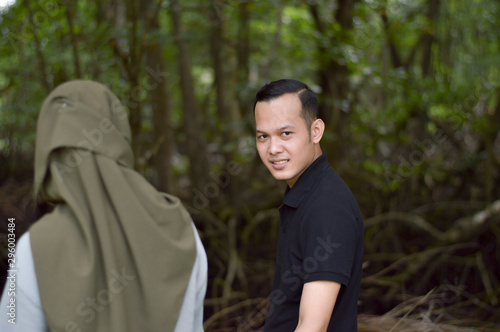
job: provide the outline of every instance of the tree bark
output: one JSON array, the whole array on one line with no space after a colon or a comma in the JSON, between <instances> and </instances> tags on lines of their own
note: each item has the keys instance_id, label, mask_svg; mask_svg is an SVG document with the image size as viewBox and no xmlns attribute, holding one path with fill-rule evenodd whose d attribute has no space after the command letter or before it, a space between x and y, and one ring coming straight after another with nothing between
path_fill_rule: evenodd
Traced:
<instances>
[{"instance_id":1,"label":"tree bark","mask_svg":"<svg viewBox=\"0 0 500 332\"><path fill-rule=\"evenodd\" d=\"M432 71L432 46L435 40L435 35L436 25L439 15L440 4L440 0L429 0L427 4L427 13L426 15L430 24L424 32L423 37L422 35L423 52L421 68L422 68L422 73L424 77L428 77Z\"/></svg>"},{"instance_id":2,"label":"tree bark","mask_svg":"<svg viewBox=\"0 0 500 332\"><path fill-rule=\"evenodd\" d=\"M206 155L206 144L203 138L203 134L202 127L201 114L195 92L191 71L190 57L187 46L183 38L183 29L181 19L182 11L178 0L170 0L170 11L173 28L174 40L178 50L177 54L179 66L179 70L182 99L183 117L182 124L186 139L187 152L190 163L190 170L194 186L200 188L206 184L206 178L208 162Z\"/></svg>"},{"instance_id":3,"label":"tree bark","mask_svg":"<svg viewBox=\"0 0 500 332\"><path fill-rule=\"evenodd\" d=\"M333 142L326 142L325 150L328 155L330 160L335 160L339 158L340 154L340 144L344 142L344 135L343 131L344 116L350 108L348 96L350 91L349 82L349 70L347 66L346 59L342 59L341 52L337 52L332 56L332 50L339 49L340 45L345 42L346 36L346 32L352 29L353 7L358 0L339 0L336 9L332 14L341 29L338 33L331 37L326 27L331 24L324 21L320 14L320 9L316 1L309 1L309 9L314 21L317 30L322 39L318 41L318 49L320 69L318 75L322 91L319 103L319 110L320 116L325 122L328 129L335 135Z\"/></svg>"},{"instance_id":4,"label":"tree bark","mask_svg":"<svg viewBox=\"0 0 500 332\"><path fill-rule=\"evenodd\" d=\"M33 16L33 11L31 5L31 0L24 0L24 3L27 9L28 17L28 21L32 27L33 33L33 38L35 46L35 51L37 55L38 61L38 65L40 72L42 85L45 89L47 94L51 93L52 85L49 81L49 79L45 57L42 51L41 43L37 33L37 28Z\"/></svg>"},{"instance_id":5,"label":"tree bark","mask_svg":"<svg viewBox=\"0 0 500 332\"><path fill-rule=\"evenodd\" d=\"M216 103L219 116L221 121L230 122L229 113L227 108L226 95L226 83L224 69L224 45L223 36L224 8L218 3L220 2L216 0L211 2L210 11L210 18L212 23L211 40L211 46L212 60L214 71L214 83L216 91Z\"/></svg>"},{"instance_id":6,"label":"tree bark","mask_svg":"<svg viewBox=\"0 0 500 332\"><path fill-rule=\"evenodd\" d=\"M69 31L71 38L72 49L73 53L73 57L75 74L76 78L82 78L82 73L79 55L78 46L78 39L75 33L74 26L74 16L75 8L77 5L77 1L71 1L65 0L64 5L65 3L65 12L67 20L69 27Z\"/></svg>"},{"instance_id":7,"label":"tree bark","mask_svg":"<svg viewBox=\"0 0 500 332\"><path fill-rule=\"evenodd\" d=\"M110 44L115 54L121 61L127 81L129 82L129 90L126 97L123 101L124 105L129 109L129 121L131 129L132 139L131 147L134 153L136 164L136 168L141 169L141 163L137 163L142 153L140 149L141 145L140 135L142 124L142 102L141 97L140 74L141 62L140 64L141 53L141 49L138 44L138 7L137 0L115 0L107 4L107 10L104 10L108 19L115 25L116 30L120 30L125 29L125 24L130 22L130 28L128 31L128 38L118 37L111 38Z\"/></svg>"},{"instance_id":8,"label":"tree bark","mask_svg":"<svg viewBox=\"0 0 500 332\"><path fill-rule=\"evenodd\" d=\"M119 38L115 38L111 41L114 52L121 60L128 77L129 85L129 91L127 94L127 98L124 102L129 110L129 119L132 137L132 148L135 156L136 166L141 171L142 165L139 161L142 154L140 141L141 142L140 136L142 124L142 102L141 97L140 74L141 63L140 62L142 52L138 40L139 27L138 6L137 0L116 0L111 5L115 7L116 13L121 13L114 18L114 22L118 29L123 28L124 22L128 21L130 25L128 36L128 40L123 40ZM120 12L119 7L125 5L126 13Z\"/></svg>"},{"instance_id":9,"label":"tree bark","mask_svg":"<svg viewBox=\"0 0 500 332\"><path fill-rule=\"evenodd\" d=\"M148 74L157 73L154 75L150 75L147 80L149 82L146 88L148 90L151 100L153 131L153 161L156 177L154 181L158 190L166 192L172 192L173 188L173 171L170 163L172 154L171 147L173 140L173 133L169 123L170 106L169 105L170 94L167 86L166 75L162 75L165 71L165 63L163 57L163 48L157 38L153 40L149 37L145 47L146 63L146 70ZM143 8L146 30L149 35L153 32L160 30L159 16L159 12L161 1L156 4L150 0L143 0Z\"/></svg>"},{"instance_id":10,"label":"tree bark","mask_svg":"<svg viewBox=\"0 0 500 332\"><path fill-rule=\"evenodd\" d=\"M247 110L251 101L247 93L249 87L250 61L250 46L249 7L252 1L248 0L249 1L240 1L239 5L238 24L237 56L237 89L236 93L238 106L238 117L247 118L245 110Z\"/></svg>"},{"instance_id":11,"label":"tree bark","mask_svg":"<svg viewBox=\"0 0 500 332\"><path fill-rule=\"evenodd\" d=\"M484 115L489 119L488 124L483 134L486 153L484 182L485 188L485 195L488 202L492 202L494 198L495 178L499 176L500 162L495 159L495 142L500 132L500 88L496 89L497 101L496 107Z\"/></svg>"}]
</instances>

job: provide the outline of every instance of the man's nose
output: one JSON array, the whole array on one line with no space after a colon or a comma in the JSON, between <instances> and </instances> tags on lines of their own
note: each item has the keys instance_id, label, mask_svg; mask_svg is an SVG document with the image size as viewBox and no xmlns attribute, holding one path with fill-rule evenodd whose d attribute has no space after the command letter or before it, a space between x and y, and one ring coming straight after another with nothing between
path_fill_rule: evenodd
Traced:
<instances>
[{"instance_id":1,"label":"man's nose","mask_svg":"<svg viewBox=\"0 0 500 332\"><path fill-rule=\"evenodd\" d=\"M283 146L280 141L280 140L276 138L272 138L270 142L269 151L269 152L271 155L275 155L283 152Z\"/></svg>"}]
</instances>

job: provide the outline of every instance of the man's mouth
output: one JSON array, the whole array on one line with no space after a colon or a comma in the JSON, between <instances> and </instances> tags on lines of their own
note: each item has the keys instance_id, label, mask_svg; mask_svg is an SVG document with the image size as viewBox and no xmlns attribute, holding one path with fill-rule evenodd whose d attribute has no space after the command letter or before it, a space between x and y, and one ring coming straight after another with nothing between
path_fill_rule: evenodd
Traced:
<instances>
[{"instance_id":1,"label":"man's mouth","mask_svg":"<svg viewBox=\"0 0 500 332\"><path fill-rule=\"evenodd\" d=\"M280 169L286 166L286 164L291 160L287 159L283 159L281 160L270 160L270 162L275 169Z\"/></svg>"}]
</instances>

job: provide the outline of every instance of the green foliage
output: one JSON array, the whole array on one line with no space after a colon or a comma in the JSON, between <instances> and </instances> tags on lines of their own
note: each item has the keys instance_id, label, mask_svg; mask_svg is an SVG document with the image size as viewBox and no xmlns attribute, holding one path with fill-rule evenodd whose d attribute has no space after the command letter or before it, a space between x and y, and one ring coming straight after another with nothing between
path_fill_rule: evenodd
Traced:
<instances>
[{"instance_id":1,"label":"green foliage","mask_svg":"<svg viewBox=\"0 0 500 332\"><path fill-rule=\"evenodd\" d=\"M327 24L322 32L317 29L308 4L300 1L248 2L250 75L249 82L238 82L233 73L239 72L236 56L240 25L240 11L243 1L203 3L188 1L183 3L184 38L189 48L196 91L206 115L207 135L216 142L224 153L236 152L238 144L224 144L217 136L217 131L236 126L218 118L215 99L213 63L210 54L210 36L213 28L212 15L221 15L223 27L225 72L229 79L227 88L230 96L246 94L246 100L252 100L251 89L239 91L235 88L257 86L266 81L281 77L295 77L308 82L319 92L322 88L316 77L327 59L337 59L349 69L350 97L356 111L349 115L349 128L362 152L377 159L382 145L408 144L417 136L426 134L413 132L407 128L417 114L423 114L423 127L429 136L444 124L452 126L458 136L466 136L468 129L478 134L489 128L488 110L495 107L494 91L498 88L499 36L497 29L499 6L494 0L483 0L463 3L458 1L442 2L435 22L427 14L428 1L372 1L357 2L354 8L351 30L343 31L337 21L331 19L337 7L334 2L320 1L320 18ZM126 98L133 87L126 85L129 77L125 61L142 61L143 56L134 60L132 54L138 51L130 49L131 23L111 5L78 0L70 12L74 15L73 30L68 23L66 6L51 0L29 1L29 7L17 3L1 13L0 62L2 152L30 153L33 147L36 115L47 90L68 79L76 78L75 55L71 45L76 41L83 78L100 80L107 83L121 98ZM145 27L139 22L136 35L140 45L155 40L163 44L171 93L171 121L174 127L180 127L182 117L176 60L168 8L160 6L160 28L145 34ZM422 52L422 37L429 35L434 38L431 55L432 73L425 77L420 64L427 55ZM142 88L137 96L144 105L142 129L146 134L152 130L151 110L148 106L148 91ZM363 163L365 170L379 174L382 161L394 162L393 158ZM395 67L389 45L395 49L403 65ZM147 75L144 66L138 66L139 75L145 79ZM248 121L247 110L240 109L244 117L235 117ZM325 138L334 137L335 133L327 132ZM484 104L483 111L477 108Z\"/></svg>"}]
</instances>

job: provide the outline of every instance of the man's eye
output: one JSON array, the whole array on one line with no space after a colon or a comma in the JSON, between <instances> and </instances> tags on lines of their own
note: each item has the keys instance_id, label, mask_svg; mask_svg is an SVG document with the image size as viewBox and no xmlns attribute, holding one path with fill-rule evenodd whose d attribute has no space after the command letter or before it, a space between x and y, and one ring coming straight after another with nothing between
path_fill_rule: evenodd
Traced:
<instances>
[{"instance_id":1,"label":"man's eye","mask_svg":"<svg viewBox=\"0 0 500 332\"><path fill-rule=\"evenodd\" d=\"M257 139L261 140L267 138L267 135L259 135L258 134Z\"/></svg>"},{"instance_id":2,"label":"man's eye","mask_svg":"<svg viewBox=\"0 0 500 332\"><path fill-rule=\"evenodd\" d=\"M284 136L290 136L292 133L290 131L286 131L281 134Z\"/></svg>"}]
</instances>

